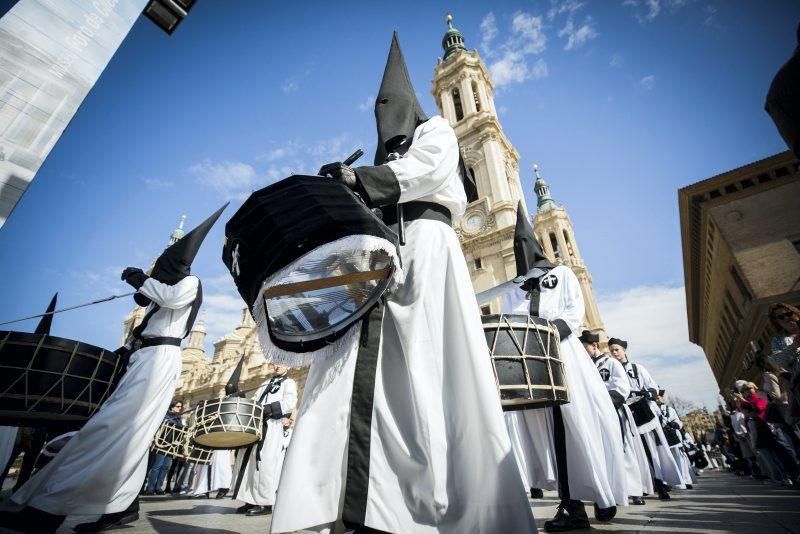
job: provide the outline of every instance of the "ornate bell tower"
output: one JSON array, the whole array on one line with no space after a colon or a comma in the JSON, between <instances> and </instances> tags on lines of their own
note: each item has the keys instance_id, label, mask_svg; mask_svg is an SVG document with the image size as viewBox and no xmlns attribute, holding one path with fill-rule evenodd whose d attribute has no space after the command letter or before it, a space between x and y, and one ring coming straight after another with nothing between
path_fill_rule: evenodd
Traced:
<instances>
[{"instance_id":1,"label":"ornate bell tower","mask_svg":"<svg viewBox=\"0 0 800 534\"><path fill-rule=\"evenodd\" d=\"M445 56L435 65L432 91L442 116L448 120L456 133L466 165L475 178L479 198L468 205L464 217L454 225L470 270L473 286L476 292L491 288L515 276L515 265L513 253L513 235L516 217L516 207L519 200L525 202L519 178L519 154L504 134L496 112L493 95L493 85L488 70L476 51L467 51L463 36L452 24L452 15L446 18L448 27L442 42ZM496 312L494 305L482 308L483 313Z\"/></svg>"},{"instance_id":2,"label":"ornate bell tower","mask_svg":"<svg viewBox=\"0 0 800 534\"><path fill-rule=\"evenodd\" d=\"M545 252L551 261L570 267L576 275L580 283L584 298L585 308L584 328L600 335L602 343L606 343L607 337L592 288L592 278L581 257L570 218L566 210L555 203L550 194L549 186L539 173L538 165L533 165L536 178L534 188L537 198L537 212L533 219L534 231Z\"/></svg>"}]
</instances>

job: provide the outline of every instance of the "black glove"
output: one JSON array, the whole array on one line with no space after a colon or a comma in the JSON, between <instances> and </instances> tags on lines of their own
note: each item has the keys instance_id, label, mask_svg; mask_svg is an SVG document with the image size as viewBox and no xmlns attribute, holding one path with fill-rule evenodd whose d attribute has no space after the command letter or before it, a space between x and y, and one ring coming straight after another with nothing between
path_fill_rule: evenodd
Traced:
<instances>
[{"instance_id":1,"label":"black glove","mask_svg":"<svg viewBox=\"0 0 800 534\"><path fill-rule=\"evenodd\" d=\"M609 390L609 394L615 409L620 409L625 403L623 396L618 392L614 390Z\"/></svg>"},{"instance_id":2,"label":"black glove","mask_svg":"<svg viewBox=\"0 0 800 534\"><path fill-rule=\"evenodd\" d=\"M132 267L128 267L122 272L121 279L136 289L140 289L145 281L149 278L141 269Z\"/></svg>"},{"instance_id":3,"label":"black glove","mask_svg":"<svg viewBox=\"0 0 800 534\"><path fill-rule=\"evenodd\" d=\"M525 280L520 287L523 291L529 292L539 288L539 284L540 280L539 278L533 278L533 277Z\"/></svg>"},{"instance_id":4,"label":"black glove","mask_svg":"<svg viewBox=\"0 0 800 534\"><path fill-rule=\"evenodd\" d=\"M265 422L272 418L272 404L265 404L267 405L263 405L263 418L264 424Z\"/></svg>"},{"instance_id":5,"label":"black glove","mask_svg":"<svg viewBox=\"0 0 800 534\"><path fill-rule=\"evenodd\" d=\"M667 424L672 428L676 430L680 430L681 427L680 426L677 422L672 421Z\"/></svg>"},{"instance_id":6,"label":"black glove","mask_svg":"<svg viewBox=\"0 0 800 534\"><path fill-rule=\"evenodd\" d=\"M356 174L352 168L340 162L334 162L322 166L318 172L318 176L329 176L345 185L351 189L356 189L357 183Z\"/></svg>"},{"instance_id":7,"label":"black glove","mask_svg":"<svg viewBox=\"0 0 800 534\"><path fill-rule=\"evenodd\" d=\"M283 416L282 410L280 405L280 401L276 401L269 404L270 412L270 417L273 419L281 419Z\"/></svg>"}]
</instances>

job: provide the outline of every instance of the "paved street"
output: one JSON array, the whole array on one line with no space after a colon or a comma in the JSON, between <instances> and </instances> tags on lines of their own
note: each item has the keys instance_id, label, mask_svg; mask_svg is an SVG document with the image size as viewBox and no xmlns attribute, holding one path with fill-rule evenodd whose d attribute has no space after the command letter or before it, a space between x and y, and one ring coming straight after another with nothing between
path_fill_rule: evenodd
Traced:
<instances>
[{"instance_id":1,"label":"paved street","mask_svg":"<svg viewBox=\"0 0 800 534\"><path fill-rule=\"evenodd\" d=\"M665 502L652 499L644 506L630 506L622 509L613 523L601 525L592 520L594 531L634 533L758 533L767 532L771 534L800 533L800 491L778 487L727 473L707 472L693 490L674 491L672 500ZM193 532L203 534L244 533L265 533L269 526L270 516L249 518L233 513L238 503L229 499L217 500L156 497L145 497L142 502L142 511L140 520L117 532L128 534L155 532L162 534ZM557 502L553 492L547 492L544 499L532 503L539 527L555 513ZM73 525L91 518L70 517L59 532L69 533ZM1 528L0 532L9 532Z\"/></svg>"}]
</instances>

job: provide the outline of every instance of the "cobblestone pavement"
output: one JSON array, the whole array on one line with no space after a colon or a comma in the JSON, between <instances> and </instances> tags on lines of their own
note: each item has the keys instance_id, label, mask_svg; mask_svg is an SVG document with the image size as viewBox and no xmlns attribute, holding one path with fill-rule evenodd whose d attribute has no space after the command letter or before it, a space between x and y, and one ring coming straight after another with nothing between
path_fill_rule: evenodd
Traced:
<instances>
[{"instance_id":1,"label":"cobblestone pavement","mask_svg":"<svg viewBox=\"0 0 800 534\"><path fill-rule=\"evenodd\" d=\"M693 490L674 491L669 502L650 498L645 506L629 506L621 509L612 523L600 524L592 520L593 532L652 533L766 533L773 534L800 533L800 490L784 488L723 472L705 472ZM246 533L267 533L270 525L270 516L250 517L235 514L235 508L242 503L227 498L219 500L200 498L143 497L140 519L127 527L113 531L122 534L134 534L154 532L162 534L192 533L205 534ZM539 527L555 513L557 502L554 492L546 492L544 499L531 502ZM58 533L69 533L74 525L94 518L73 516L69 518ZM8 507L7 491L3 493L6 497L0 507ZM591 515L591 506L587 506L587 511ZM11 532L0 528L0 532Z\"/></svg>"}]
</instances>

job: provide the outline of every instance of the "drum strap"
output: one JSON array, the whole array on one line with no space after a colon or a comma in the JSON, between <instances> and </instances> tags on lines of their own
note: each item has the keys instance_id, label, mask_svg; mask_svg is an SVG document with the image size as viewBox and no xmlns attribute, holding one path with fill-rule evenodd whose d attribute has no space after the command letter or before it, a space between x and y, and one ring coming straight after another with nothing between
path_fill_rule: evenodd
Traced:
<instances>
[{"instance_id":1,"label":"drum strap","mask_svg":"<svg viewBox=\"0 0 800 534\"><path fill-rule=\"evenodd\" d=\"M351 406L344 501L342 515L342 520L349 529L365 525L366 518L370 460L371 429L375 384L383 318L385 313L385 303L382 298L365 316L363 320L360 340L355 367Z\"/></svg>"}]
</instances>

